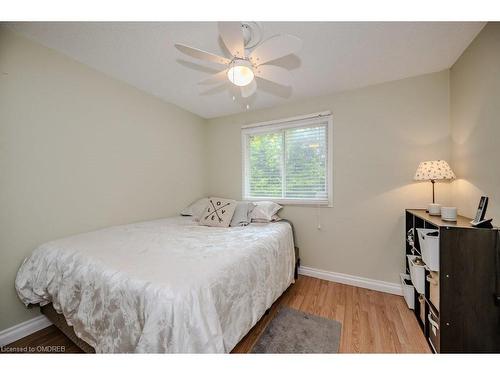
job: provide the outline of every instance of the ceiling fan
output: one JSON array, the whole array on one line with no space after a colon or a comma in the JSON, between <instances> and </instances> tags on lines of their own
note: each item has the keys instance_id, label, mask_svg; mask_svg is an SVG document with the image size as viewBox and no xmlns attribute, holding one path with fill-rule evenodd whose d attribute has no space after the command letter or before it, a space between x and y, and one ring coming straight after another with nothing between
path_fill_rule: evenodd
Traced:
<instances>
[{"instance_id":1,"label":"ceiling fan","mask_svg":"<svg viewBox=\"0 0 500 375\"><path fill-rule=\"evenodd\" d=\"M188 56L225 66L223 70L199 82L199 84L215 84L228 80L240 89L241 97L247 98L253 95L257 89L256 78L267 80L283 86L291 87L291 76L288 70L276 65L267 64L279 58L298 52L302 45L302 41L298 37L287 34L281 34L273 36L262 42L260 26L255 22L218 22L218 30L221 38L230 56L224 57L182 44L174 44L177 49Z\"/></svg>"}]
</instances>

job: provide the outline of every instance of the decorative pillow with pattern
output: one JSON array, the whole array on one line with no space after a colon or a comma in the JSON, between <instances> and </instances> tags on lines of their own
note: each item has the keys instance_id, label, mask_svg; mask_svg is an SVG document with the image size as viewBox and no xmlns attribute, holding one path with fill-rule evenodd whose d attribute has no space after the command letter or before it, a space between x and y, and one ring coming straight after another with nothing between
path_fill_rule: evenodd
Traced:
<instances>
[{"instance_id":1,"label":"decorative pillow with pattern","mask_svg":"<svg viewBox=\"0 0 500 375\"><path fill-rule=\"evenodd\" d=\"M236 206L236 201L234 200L213 197L209 197L208 206L205 210L200 219L200 224L203 225L217 227L228 227L230 223L234 213Z\"/></svg>"}]
</instances>

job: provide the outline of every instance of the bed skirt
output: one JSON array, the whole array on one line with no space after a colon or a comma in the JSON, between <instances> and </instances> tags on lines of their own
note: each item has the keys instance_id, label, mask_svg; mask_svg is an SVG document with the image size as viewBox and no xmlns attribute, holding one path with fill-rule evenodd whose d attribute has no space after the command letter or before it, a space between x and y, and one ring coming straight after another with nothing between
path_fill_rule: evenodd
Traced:
<instances>
[{"instance_id":1,"label":"bed skirt","mask_svg":"<svg viewBox=\"0 0 500 375\"><path fill-rule=\"evenodd\" d=\"M68 325L66 320L63 314L58 314L51 303L44 306L40 307L40 312L44 315L75 344L85 353L95 353L95 349L86 342L79 338L75 333L73 327Z\"/></svg>"}]
</instances>

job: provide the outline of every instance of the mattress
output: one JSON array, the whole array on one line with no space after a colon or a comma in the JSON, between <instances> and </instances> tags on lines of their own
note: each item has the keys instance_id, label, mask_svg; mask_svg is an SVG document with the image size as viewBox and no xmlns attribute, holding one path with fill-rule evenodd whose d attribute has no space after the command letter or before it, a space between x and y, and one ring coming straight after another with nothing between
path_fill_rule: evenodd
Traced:
<instances>
[{"instance_id":1,"label":"mattress","mask_svg":"<svg viewBox=\"0 0 500 375\"><path fill-rule=\"evenodd\" d=\"M16 290L23 303L44 305L52 302L56 312L64 314L68 324L73 326L77 336L91 345L98 353L129 352L164 353L228 353L254 325L278 297L293 283L294 253L292 230L288 223L253 224L246 227L216 228L201 226L189 217L174 217L165 219L113 227L52 241L39 246L22 264L16 277Z\"/></svg>"}]
</instances>

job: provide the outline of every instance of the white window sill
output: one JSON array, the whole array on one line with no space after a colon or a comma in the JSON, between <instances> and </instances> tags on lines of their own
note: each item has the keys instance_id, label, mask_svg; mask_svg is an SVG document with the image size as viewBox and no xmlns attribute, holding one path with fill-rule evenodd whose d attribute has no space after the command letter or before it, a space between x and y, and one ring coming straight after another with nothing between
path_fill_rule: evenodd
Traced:
<instances>
[{"instance_id":1,"label":"white window sill","mask_svg":"<svg viewBox=\"0 0 500 375\"><path fill-rule=\"evenodd\" d=\"M301 206L309 206L318 207L316 206L332 208L333 207L332 203L327 200L299 199L284 199L280 198L260 197L244 197L243 200L252 202L261 201L270 201L286 206L286 205Z\"/></svg>"}]
</instances>

